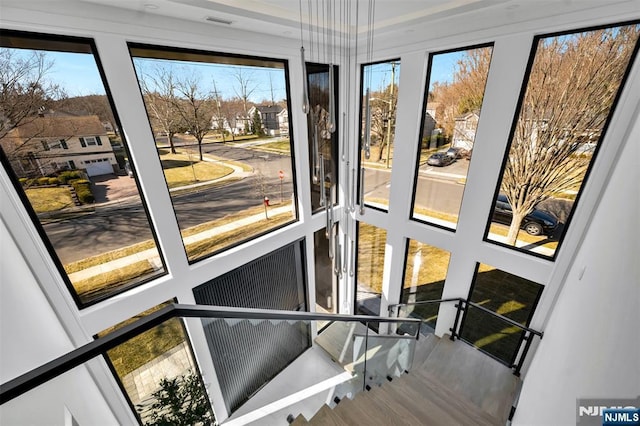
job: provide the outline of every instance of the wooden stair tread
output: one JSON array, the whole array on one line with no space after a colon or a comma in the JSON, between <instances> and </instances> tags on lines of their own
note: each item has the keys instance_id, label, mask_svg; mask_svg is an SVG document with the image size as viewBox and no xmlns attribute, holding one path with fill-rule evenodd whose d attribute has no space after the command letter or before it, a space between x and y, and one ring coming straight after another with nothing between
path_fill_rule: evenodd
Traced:
<instances>
[{"instance_id":1,"label":"wooden stair tread","mask_svg":"<svg viewBox=\"0 0 640 426\"><path fill-rule=\"evenodd\" d=\"M325 404L314 416L308 423L309 424L317 426L349 426L349 423L347 423L338 415L332 410L332 408Z\"/></svg>"},{"instance_id":2,"label":"wooden stair tread","mask_svg":"<svg viewBox=\"0 0 640 426\"><path fill-rule=\"evenodd\" d=\"M299 414L292 423L289 424L292 426L297 426L309 424L306 418L301 414Z\"/></svg>"},{"instance_id":3,"label":"wooden stair tread","mask_svg":"<svg viewBox=\"0 0 640 426\"><path fill-rule=\"evenodd\" d=\"M447 425L457 425L470 424L469 419L456 412L452 407L451 401L444 401L430 393L420 380L408 375L400 378L396 380L385 389L381 389L389 399L395 401L409 411L419 418L422 424Z\"/></svg>"},{"instance_id":4,"label":"wooden stair tread","mask_svg":"<svg viewBox=\"0 0 640 426\"><path fill-rule=\"evenodd\" d=\"M353 425L362 424L363 418L366 414L361 412L361 410L355 402L349 398L343 398L340 402L334 409L335 413L348 424Z\"/></svg>"},{"instance_id":5,"label":"wooden stair tread","mask_svg":"<svg viewBox=\"0 0 640 426\"><path fill-rule=\"evenodd\" d=\"M404 384L395 384L391 383L386 383L370 392L371 397L383 405L389 410L393 412L394 416L397 420L397 424L420 425L424 424L433 425L451 425L455 424L454 419L443 413L440 407L434 406L428 401L426 403L422 396L416 398L417 395L413 391L404 393L398 389Z\"/></svg>"},{"instance_id":6,"label":"wooden stair tread","mask_svg":"<svg viewBox=\"0 0 640 426\"><path fill-rule=\"evenodd\" d=\"M494 417L506 421L517 390L519 379L513 375L510 369L492 358L483 354L473 347L463 342L455 342L443 337L421 367L413 370L417 374L427 371L432 378L443 384L455 394L463 396L477 406Z\"/></svg>"},{"instance_id":7,"label":"wooden stair tread","mask_svg":"<svg viewBox=\"0 0 640 426\"><path fill-rule=\"evenodd\" d=\"M410 372L378 386L374 386L368 391L357 393L353 399L345 398L332 410L326 405L308 423L322 426L357 425L441 425L445 426L464 425L492 426L505 424L519 381L512 374L510 369L463 342L456 342L445 338L439 339L431 335L430 340L421 342L416 346L424 356L418 356ZM357 331L357 324L340 330L336 327L324 337L325 343L341 343L331 348L335 352L342 347L338 362L352 367L353 336ZM343 332L341 337L337 331Z\"/></svg>"},{"instance_id":8,"label":"wooden stair tread","mask_svg":"<svg viewBox=\"0 0 640 426\"><path fill-rule=\"evenodd\" d=\"M473 424L484 425L488 425L505 424L497 418L484 411L472 402L468 400L462 395L452 392L445 384L441 383L434 379L429 377L428 373L421 371L410 373L405 380L410 382L412 381L423 388L423 397L432 401L438 406L447 407L453 416L459 420L465 422L473 419Z\"/></svg>"}]
</instances>

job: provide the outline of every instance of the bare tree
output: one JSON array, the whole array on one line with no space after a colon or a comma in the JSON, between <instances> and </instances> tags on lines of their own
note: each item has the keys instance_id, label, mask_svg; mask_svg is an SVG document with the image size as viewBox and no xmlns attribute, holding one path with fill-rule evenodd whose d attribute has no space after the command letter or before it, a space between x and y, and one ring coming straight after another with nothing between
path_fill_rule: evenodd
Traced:
<instances>
[{"instance_id":1,"label":"bare tree","mask_svg":"<svg viewBox=\"0 0 640 426\"><path fill-rule=\"evenodd\" d=\"M106 95L96 94L80 96L66 98L55 103L54 108L78 115L96 115L104 123L108 123L116 134L119 132L111 106Z\"/></svg>"},{"instance_id":2,"label":"bare tree","mask_svg":"<svg viewBox=\"0 0 640 426\"><path fill-rule=\"evenodd\" d=\"M454 89L454 97L457 102L457 114L464 114L468 112L479 111L482 105L484 93L492 52L491 48L485 47L467 50L463 58L457 62L457 70L454 76L453 91Z\"/></svg>"},{"instance_id":3,"label":"bare tree","mask_svg":"<svg viewBox=\"0 0 640 426\"><path fill-rule=\"evenodd\" d=\"M269 205L268 190L270 186L265 175L260 170L254 169L254 179L253 183L254 185L254 189L256 194L262 202L264 207L265 219L269 219L268 214L267 206Z\"/></svg>"},{"instance_id":4,"label":"bare tree","mask_svg":"<svg viewBox=\"0 0 640 426\"><path fill-rule=\"evenodd\" d=\"M38 117L38 113L49 108L55 100L63 98L64 94L60 88L45 78L54 65L53 61L47 60L46 53L34 51L28 54L23 54L14 49L0 48L0 140L4 137L11 129L34 120Z\"/></svg>"},{"instance_id":5,"label":"bare tree","mask_svg":"<svg viewBox=\"0 0 640 426\"><path fill-rule=\"evenodd\" d=\"M239 126L245 122L244 115L244 108L242 100L236 97L235 98L220 100L219 106L219 115L228 125L230 127L232 140L235 140L236 130Z\"/></svg>"},{"instance_id":6,"label":"bare tree","mask_svg":"<svg viewBox=\"0 0 640 426\"><path fill-rule=\"evenodd\" d=\"M155 133L161 132L166 134L170 147L170 153L176 154L174 139L175 134L185 129L185 122L177 107L178 101L176 85L176 79L173 70L157 66L152 74L143 75L141 83L142 88L145 99L145 105L152 122L152 126Z\"/></svg>"},{"instance_id":7,"label":"bare tree","mask_svg":"<svg viewBox=\"0 0 640 426\"><path fill-rule=\"evenodd\" d=\"M544 39L539 41L528 84L514 133L500 188L506 195L512 207L513 216L506 242L514 246L523 219L540 202L558 193L580 187L593 155L577 150L585 142L599 143L604 126L637 42L640 26L632 25L623 27L593 31Z\"/></svg>"},{"instance_id":8,"label":"bare tree","mask_svg":"<svg viewBox=\"0 0 640 426\"><path fill-rule=\"evenodd\" d=\"M253 83L251 79L252 75L249 73L244 72L242 68L237 68L233 75L237 83L233 89L237 97L241 99L243 103L243 111L246 117L248 112L250 103L249 99L255 90L257 89L258 85Z\"/></svg>"},{"instance_id":9,"label":"bare tree","mask_svg":"<svg viewBox=\"0 0 640 426\"><path fill-rule=\"evenodd\" d=\"M202 146L202 142L205 136L211 129L211 120L213 116L213 107L215 100L214 96L208 92L204 92L201 88L200 78L194 74L176 80L175 86L178 97L174 102L174 106L184 121L185 125L198 144L199 156L200 161L203 161Z\"/></svg>"},{"instance_id":10,"label":"bare tree","mask_svg":"<svg viewBox=\"0 0 640 426\"><path fill-rule=\"evenodd\" d=\"M439 127L443 129L445 134L449 140L453 136L456 118L465 113L477 111L481 109L491 56L492 49L485 47L465 51L461 59L457 61L452 82L434 82L429 92L429 101L438 104L437 114Z\"/></svg>"}]
</instances>

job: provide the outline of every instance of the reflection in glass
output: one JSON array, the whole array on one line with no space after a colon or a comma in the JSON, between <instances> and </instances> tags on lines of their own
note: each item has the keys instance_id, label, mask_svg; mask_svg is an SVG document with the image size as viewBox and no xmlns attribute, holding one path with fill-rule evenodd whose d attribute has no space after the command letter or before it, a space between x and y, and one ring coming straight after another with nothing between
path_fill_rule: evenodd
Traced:
<instances>
[{"instance_id":1,"label":"reflection in glass","mask_svg":"<svg viewBox=\"0 0 640 426\"><path fill-rule=\"evenodd\" d=\"M429 59L429 79L426 97L421 139L419 145L412 218L452 229L456 228L469 165L476 135L492 53L492 46L432 54Z\"/></svg>"},{"instance_id":2,"label":"reflection in glass","mask_svg":"<svg viewBox=\"0 0 640 426\"><path fill-rule=\"evenodd\" d=\"M566 231L582 187L599 149L617 97L622 87L628 69L636 52L640 25L634 24L595 30L536 38L528 77L519 109L513 125L510 144L504 160L504 168L491 220L506 225L490 224L485 235L486 239L536 253L545 257L554 257Z\"/></svg>"},{"instance_id":3,"label":"reflection in glass","mask_svg":"<svg viewBox=\"0 0 640 426\"><path fill-rule=\"evenodd\" d=\"M393 158L393 152L397 104L399 86L400 60L393 60L387 62L365 65L362 70L361 137L361 152L360 165L364 170L364 201L366 205L387 210L389 202L389 191Z\"/></svg>"},{"instance_id":4,"label":"reflection in glass","mask_svg":"<svg viewBox=\"0 0 640 426\"><path fill-rule=\"evenodd\" d=\"M332 259L329 258L330 242L325 235L325 229L314 232L314 259L315 277L316 299L316 312L337 313L337 308L338 304L337 297L337 283L334 272Z\"/></svg>"},{"instance_id":5,"label":"reflection in glass","mask_svg":"<svg viewBox=\"0 0 640 426\"><path fill-rule=\"evenodd\" d=\"M358 228L357 265L356 288L356 314L373 315L380 316L380 302L382 290L382 286L386 240L386 230L359 221Z\"/></svg>"},{"instance_id":6,"label":"reflection in glass","mask_svg":"<svg viewBox=\"0 0 640 426\"><path fill-rule=\"evenodd\" d=\"M143 425L152 424L214 424L215 418L212 411L206 389L196 365L182 319L172 318L155 327L134 337L107 351L107 357L140 421ZM152 313L171 303L171 301L153 307L98 334L100 338Z\"/></svg>"},{"instance_id":7,"label":"reflection in glass","mask_svg":"<svg viewBox=\"0 0 640 426\"><path fill-rule=\"evenodd\" d=\"M406 258L406 263L404 277L404 284L401 297L401 303L412 303L429 300L437 300L441 298L450 258L450 252L413 240L409 240ZM438 303L413 306L408 306L402 309L400 316L410 316L422 318L430 327L435 328L439 307Z\"/></svg>"},{"instance_id":8,"label":"reflection in glass","mask_svg":"<svg viewBox=\"0 0 640 426\"><path fill-rule=\"evenodd\" d=\"M165 273L164 262L160 256L138 188L136 176L131 171L127 146L99 70L92 41L76 39L44 39L8 32L0 38L0 85L3 89L0 101L0 140L3 167L13 176L15 185L37 220L43 238L53 250L52 255L77 303L82 306L94 303Z\"/></svg>"},{"instance_id":9,"label":"reflection in glass","mask_svg":"<svg viewBox=\"0 0 640 426\"><path fill-rule=\"evenodd\" d=\"M323 162L326 197L332 205L336 203L336 192L338 172L337 164L338 150L337 137L339 133L337 127L333 133L328 131L329 109L329 65L307 64L307 71L309 90L310 111L307 115L308 124L309 162L312 168L311 179L311 198L312 208L314 212L325 208L320 196L321 158ZM338 99L338 80L336 77L335 88L335 99ZM338 76L338 68L334 65L334 75Z\"/></svg>"},{"instance_id":10,"label":"reflection in glass","mask_svg":"<svg viewBox=\"0 0 640 426\"><path fill-rule=\"evenodd\" d=\"M479 264L477 273L468 299L496 313L511 319L524 326L528 326L544 287L534 282L494 268L484 264ZM495 357L508 365L512 364L521 343L522 335L521 329L476 308L470 305L462 321L461 332L461 338Z\"/></svg>"},{"instance_id":11,"label":"reflection in glass","mask_svg":"<svg viewBox=\"0 0 640 426\"><path fill-rule=\"evenodd\" d=\"M192 262L283 226L297 219L288 113L286 63L281 61L131 45L130 49L161 162L188 257Z\"/></svg>"}]
</instances>

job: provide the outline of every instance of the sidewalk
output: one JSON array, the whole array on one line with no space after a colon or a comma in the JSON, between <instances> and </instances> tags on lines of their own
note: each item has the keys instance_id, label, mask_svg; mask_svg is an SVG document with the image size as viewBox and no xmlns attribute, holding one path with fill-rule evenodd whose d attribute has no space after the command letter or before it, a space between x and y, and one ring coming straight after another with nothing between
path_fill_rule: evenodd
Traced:
<instances>
[{"instance_id":1,"label":"sidewalk","mask_svg":"<svg viewBox=\"0 0 640 426\"><path fill-rule=\"evenodd\" d=\"M158 270L163 267L157 248L146 250L124 257L76 272L68 275L71 282L76 282L88 279L93 277L110 271L119 269L137 262L143 261L147 260L154 270ZM213 228L212 229L184 238L184 246L212 238L216 235L253 224L264 219L264 213L257 214ZM269 209L269 216L281 214L291 210L291 205Z\"/></svg>"}]
</instances>

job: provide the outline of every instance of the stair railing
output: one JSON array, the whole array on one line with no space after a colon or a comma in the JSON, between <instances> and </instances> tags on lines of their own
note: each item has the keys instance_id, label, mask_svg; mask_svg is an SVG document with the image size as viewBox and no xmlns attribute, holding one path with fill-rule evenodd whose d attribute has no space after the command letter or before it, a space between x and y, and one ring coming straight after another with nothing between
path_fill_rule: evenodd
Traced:
<instances>
[{"instance_id":1,"label":"stair railing","mask_svg":"<svg viewBox=\"0 0 640 426\"><path fill-rule=\"evenodd\" d=\"M194 305L171 304L110 333L94 340L45 364L0 385L0 405L5 403L75 368L96 357L104 354L109 350L173 318L198 318L205 319L275 321L314 321L359 322L366 324L367 328L367 337L369 325L373 323L406 324L411 324L415 326L416 333L412 338L419 339L420 319L379 317L361 315L346 315L275 310ZM367 349L366 345L364 349L365 363L367 360ZM406 335L397 337L406 339Z\"/></svg>"},{"instance_id":2,"label":"stair railing","mask_svg":"<svg viewBox=\"0 0 640 426\"><path fill-rule=\"evenodd\" d=\"M456 314L453 326L448 330L451 332L450 337L452 341L460 337L460 321L469 306L473 307L502 321L510 325L521 329L524 333L522 340L524 344L522 351L517 351L521 354L509 367L513 369L513 375L520 376L521 370L534 338L537 335L541 340L544 334L543 332L532 329L476 303L467 300L463 298L448 298L446 299L441 299L402 303L389 305L389 315L398 318L403 307L415 306L439 303L447 303L456 302ZM464 339L460 339L468 344Z\"/></svg>"}]
</instances>

